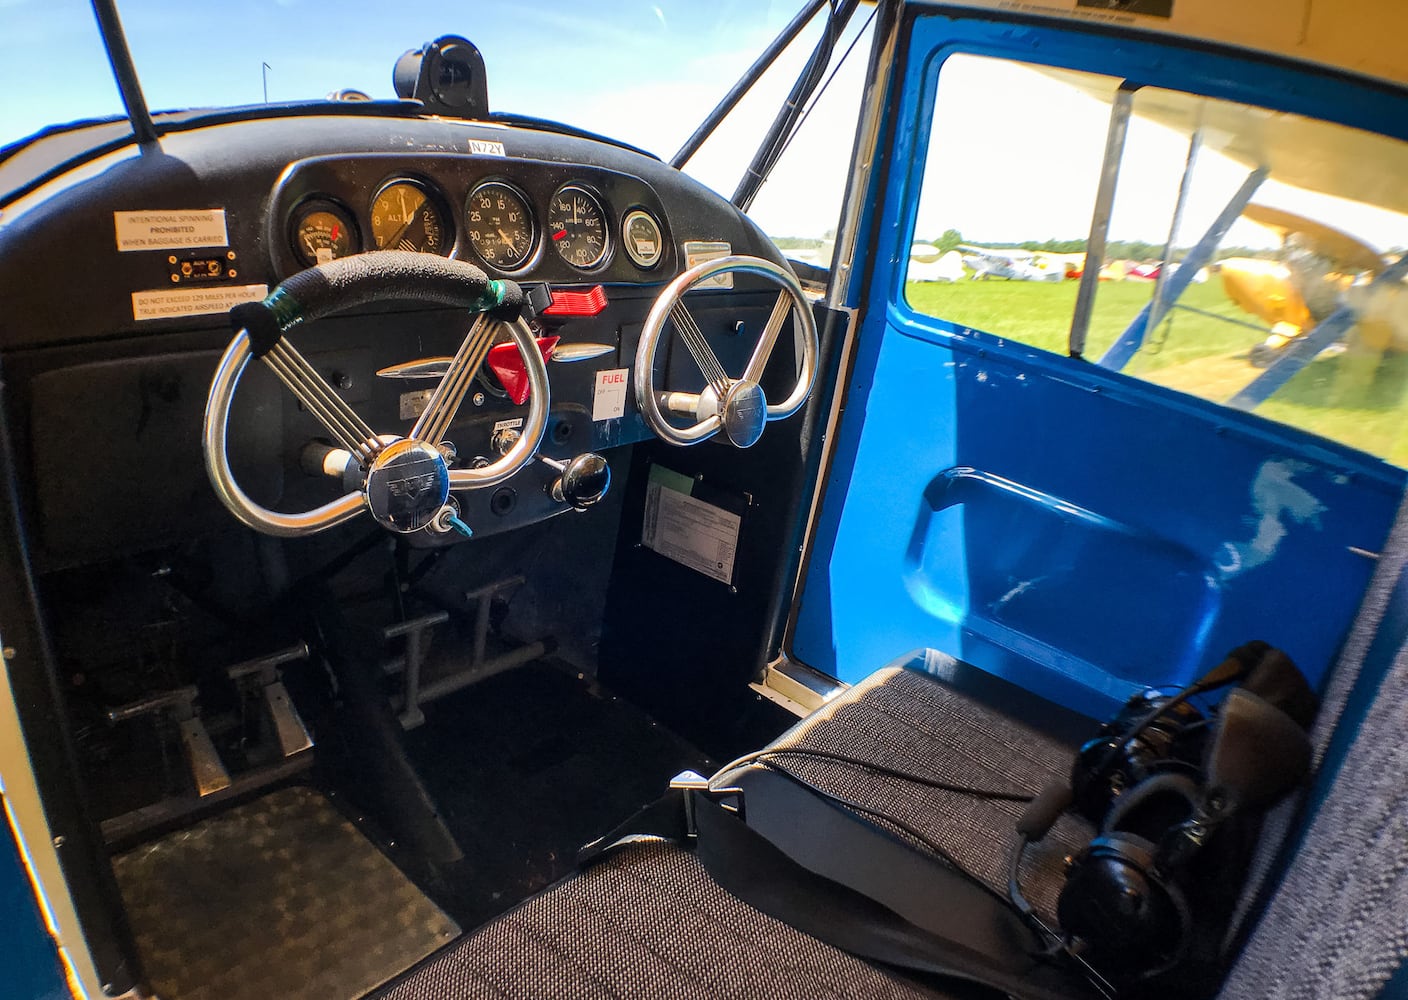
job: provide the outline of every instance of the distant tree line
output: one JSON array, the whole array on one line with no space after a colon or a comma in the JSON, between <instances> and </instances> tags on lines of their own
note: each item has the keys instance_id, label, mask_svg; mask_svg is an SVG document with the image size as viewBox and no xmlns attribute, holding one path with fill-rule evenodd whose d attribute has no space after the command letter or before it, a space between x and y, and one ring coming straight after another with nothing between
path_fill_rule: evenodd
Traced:
<instances>
[{"instance_id":1,"label":"distant tree line","mask_svg":"<svg viewBox=\"0 0 1408 1000\"><path fill-rule=\"evenodd\" d=\"M1085 253L1087 245L1087 239L1076 239L1011 242L986 242L974 240L965 240L960 232L949 228L938 238L926 241L943 253L963 245L987 248L1009 248L1015 246L1028 251L1058 253ZM1157 260L1162 258L1165 245L1139 241L1114 240L1106 243L1106 259ZM1275 251L1258 248L1223 246L1216 251L1216 259L1231 257L1276 257ZM1175 248L1171 259L1181 260L1189 248Z\"/></svg>"},{"instance_id":2,"label":"distant tree line","mask_svg":"<svg viewBox=\"0 0 1408 1000\"><path fill-rule=\"evenodd\" d=\"M1044 241L1000 242L986 242L975 240L966 240L957 229L949 229L936 239L916 241L932 244L941 254L956 249L962 245L986 248L1009 248L1015 246L1028 251L1069 254L1086 252L1087 239L1049 239ZM1140 241L1128 241L1117 240L1107 242L1105 258L1146 261L1161 260L1164 249L1164 245ZM783 250L819 248L834 237L834 231L829 230L824 238L794 237L778 237L773 242ZM1231 257L1252 257L1275 258L1279 252L1262 248L1223 246L1216 251L1215 259L1219 260ZM1189 248L1175 248L1171 258L1177 262L1185 256Z\"/></svg>"}]
</instances>

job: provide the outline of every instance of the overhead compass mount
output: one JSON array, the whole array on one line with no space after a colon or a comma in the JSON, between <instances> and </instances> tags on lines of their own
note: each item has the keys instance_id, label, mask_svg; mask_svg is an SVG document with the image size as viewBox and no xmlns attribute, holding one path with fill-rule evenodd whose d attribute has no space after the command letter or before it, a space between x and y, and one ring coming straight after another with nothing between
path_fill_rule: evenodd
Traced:
<instances>
[{"instance_id":1,"label":"overhead compass mount","mask_svg":"<svg viewBox=\"0 0 1408 1000\"><path fill-rule=\"evenodd\" d=\"M393 72L393 84L398 97L422 101L428 113L468 119L486 119L489 115L485 64L481 53L475 45L461 36L445 35L417 50L409 50L398 59Z\"/></svg>"}]
</instances>

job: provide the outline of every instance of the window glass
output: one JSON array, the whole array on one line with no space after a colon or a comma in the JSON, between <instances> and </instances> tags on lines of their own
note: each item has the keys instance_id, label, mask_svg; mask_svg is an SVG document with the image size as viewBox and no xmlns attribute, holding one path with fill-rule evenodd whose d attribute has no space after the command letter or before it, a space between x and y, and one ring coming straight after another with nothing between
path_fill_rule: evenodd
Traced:
<instances>
[{"instance_id":1,"label":"window glass","mask_svg":"<svg viewBox=\"0 0 1408 1000\"><path fill-rule=\"evenodd\" d=\"M0 147L4 147L53 124L121 115L124 111L90 3L86 0L0 1Z\"/></svg>"},{"instance_id":2,"label":"window glass","mask_svg":"<svg viewBox=\"0 0 1408 1000\"><path fill-rule=\"evenodd\" d=\"M1134 92L1106 245L1082 356L1087 360L1200 398L1254 412L1408 466L1408 295L1398 261L1408 243L1408 144L1326 122L1154 87ZM1116 80L978 57L950 57L941 73L905 294L912 308L952 323L1058 353L1069 352L1072 317L1100 175Z\"/></svg>"},{"instance_id":3,"label":"window glass","mask_svg":"<svg viewBox=\"0 0 1408 1000\"><path fill-rule=\"evenodd\" d=\"M1120 80L970 55L954 55L941 68L905 290L907 300L917 311L1047 350L1065 354L1085 242L1096 195L1112 97Z\"/></svg>"},{"instance_id":4,"label":"window glass","mask_svg":"<svg viewBox=\"0 0 1408 1000\"><path fill-rule=\"evenodd\" d=\"M1407 388L1408 293L1393 267L1408 241L1408 192L1401 180L1408 167L1408 146L1398 141L1304 117L1153 88L1136 91L1111 222L1111 237L1128 240L1110 249L1099 286L1085 357L1163 386L1260 414L1408 465ZM1220 216L1231 221L1220 238L1216 226ZM1200 242L1209 252L1194 255Z\"/></svg>"}]
</instances>

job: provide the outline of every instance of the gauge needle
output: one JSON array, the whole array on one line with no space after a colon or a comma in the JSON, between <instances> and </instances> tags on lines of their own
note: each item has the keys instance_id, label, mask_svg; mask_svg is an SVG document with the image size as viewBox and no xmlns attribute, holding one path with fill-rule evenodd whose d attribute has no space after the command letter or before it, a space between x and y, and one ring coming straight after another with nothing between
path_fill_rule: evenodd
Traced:
<instances>
[{"instance_id":1,"label":"gauge needle","mask_svg":"<svg viewBox=\"0 0 1408 1000\"><path fill-rule=\"evenodd\" d=\"M497 233L509 248L514 248L514 240L501 229L497 229Z\"/></svg>"},{"instance_id":2,"label":"gauge needle","mask_svg":"<svg viewBox=\"0 0 1408 1000\"><path fill-rule=\"evenodd\" d=\"M335 241L338 239L340 228L339 224L334 224L334 225L330 233L330 238Z\"/></svg>"},{"instance_id":3,"label":"gauge needle","mask_svg":"<svg viewBox=\"0 0 1408 1000\"><path fill-rule=\"evenodd\" d=\"M416 213L413 212L404 225L388 240L383 245L389 247L395 247L400 243L401 239L410 228L415 219Z\"/></svg>"}]
</instances>

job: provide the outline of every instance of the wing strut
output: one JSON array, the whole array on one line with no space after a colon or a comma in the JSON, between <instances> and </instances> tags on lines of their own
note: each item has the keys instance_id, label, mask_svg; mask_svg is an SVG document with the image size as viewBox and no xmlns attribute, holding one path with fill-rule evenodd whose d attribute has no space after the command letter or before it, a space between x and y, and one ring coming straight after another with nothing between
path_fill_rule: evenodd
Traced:
<instances>
[{"instance_id":1,"label":"wing strut","mask_svg":"<svg viewBox=\"0 0 1408 1000\"><path fill-rule=\"evenodd\" d=\"M1299 372L1323 350L1344 337L1358 320L1358 312L1349 304L1341 304L1328 316L1302 337L1297 338L1270 366L1228 401L1227 406L1249 412L1273 394ZM1408 253L1374 277L1369 287L1399 284L1408 273Z\"/></svg>"},{"instance_id":2,"label":"wing strut","mask_svg":"<svg viewBox=\"0 0 1408 1000\"><path fill-rule=\"evenodd\" d=\"M1156 301L1160 310L1165 314L1174 307L1199 270L1210 262L1227 231L1235 223L1270 172L1268 167L1262 166L1251 172L1197 244L1191 249L1175 272L1167 278L1160 295L1158 290L1125 331L1098 361L1102 367L1121 370L1141 347L1147 335L1154 327L1151 318ZM1091 267L1087 261L1087 275Z\"/></svg>"}]
</instances>

